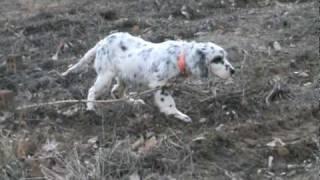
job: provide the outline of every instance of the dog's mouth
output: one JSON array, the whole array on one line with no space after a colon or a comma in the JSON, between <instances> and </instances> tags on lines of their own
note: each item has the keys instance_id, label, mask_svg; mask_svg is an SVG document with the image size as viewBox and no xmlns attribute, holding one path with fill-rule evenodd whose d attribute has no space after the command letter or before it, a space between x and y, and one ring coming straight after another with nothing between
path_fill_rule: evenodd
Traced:
<instances>
[{"instance_id":1,"label":"dog's mouth","mask_svg":"<svg viewBox=\"0 0 320 180\"><path fill-rule=\"evenodd\" d=\"M213 73L220 78L226 80L231 78L232 74L228 71L214 71Z\"/></svg>"},{"instance_id":2,"label":"dog's mouth","mask_svg":"<svg viewBox=\"0 0 320 180\"><path fill-rule=\"evenodd\" d=\"M235 71L233 67L230 66L232 65L215 65L210 68L211 73L217 76L222 79L226 80L232 77L235 73Z\"/></svg>"}]
</instances>

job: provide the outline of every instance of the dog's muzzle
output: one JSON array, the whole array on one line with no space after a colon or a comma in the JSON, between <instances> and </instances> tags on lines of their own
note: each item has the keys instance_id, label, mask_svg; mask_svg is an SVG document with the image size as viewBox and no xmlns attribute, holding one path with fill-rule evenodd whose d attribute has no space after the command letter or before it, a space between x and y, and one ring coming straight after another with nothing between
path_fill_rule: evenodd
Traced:
<instances>
[{"instance_id":1,"label":"dog's muzzle","mask_svg":"<svg viewBox=\"0 0 320 180\"><path fill-rule=\"evenodd\" d=\"M232 76L235 72L235 69L230 65L226 65L226 68L230 73Z\"/></svg>"},{"instance_id":2,"label":"dog's muzzle","mask_svg":"<svg viewBox=\"0 0 320 180\"><path fill-rule=\"evenodd\" d=\"M230 73L232 76L235 72L236 71L232 68L230 68Z\"/></svg>"}]
</instances>

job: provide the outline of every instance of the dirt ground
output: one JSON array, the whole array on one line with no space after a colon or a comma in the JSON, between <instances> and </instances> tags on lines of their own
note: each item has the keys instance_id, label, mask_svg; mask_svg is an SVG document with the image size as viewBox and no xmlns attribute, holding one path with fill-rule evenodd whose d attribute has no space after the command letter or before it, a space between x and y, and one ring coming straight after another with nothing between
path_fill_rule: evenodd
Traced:
<instances>
[{"instance_id":1,"label":"dirt ground","mask_svg":"<svg viewBox=\"0 0 320 180\"><path fill-rule=\"evenodd\" d=\"M319 48L319 2L314 0L299 0L295 1L281 0L223 0L219 1L207 0L141 0L137 1L125 0L94 1L84 0L1 0L0 7L0 88L13 91L15 95L14 103L16 107L37 103L73 99L85 99L88 89L96 76L92 68L85 72L62 78L59 74L73 64L91 47L100 39L112 32L125 31L153 42L159 42L169 39L177 39L215 42L226 49L237 72L232 82L225 82L215 77L206 82L190 79L172 88L179 109L192 117L193 122L188 124L162 114L152 105L151 94L145 95L146 105L134 105L123 102L100 104L97 114L87 113L83 103L73 103L54 105L48 105L25 109L9 108L0 111L0 179L131 179L175 179L256 180L273 179L314 180L319 179L320 159L320 71ZM6 60L12 55L21 60L16 73L6 71ZM108 93L101 99L110 99ZM54 57L60 46L62 50Z\"/></svg>"}]
</instances>

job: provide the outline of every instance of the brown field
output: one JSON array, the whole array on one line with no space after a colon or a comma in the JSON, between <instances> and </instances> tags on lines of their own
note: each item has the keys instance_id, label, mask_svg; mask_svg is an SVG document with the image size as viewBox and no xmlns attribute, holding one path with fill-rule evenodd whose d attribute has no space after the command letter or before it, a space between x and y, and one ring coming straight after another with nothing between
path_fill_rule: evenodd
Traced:
<instances>
[{"instance_id":1,"label":"brown field","mask_svg":"<svg viewBox=\"0 0 320 180\"><path fill-rule=\"evenodd\" d=\"M294 1L282 0L223 0L219 1L207 0L106 0L1 0L0 5L0 90L6 89L15 92L14 105L0 110L0 180L31 179L85 180L89 179L170 180L206 179L223 180L287 180L319 180L320 158L320 71L319 48L319 2L314 0L298 0ZM58 74L67 69L68 65L73 64L91 47L100 39L114 31L123 31L132 33L152 42L159 42L169 39L177 39L214 42L225 48L230 54L231 63L237 68L237 74L232 82L227 83L215 77L210 78L211 83L189 80L172 88L179 109L192 117L194 122L188 124L162 114L152 105L152 99L150 94L145 95L146 105L134 105L123 102L100 104L97 114L87 113L83 103L74 103L42 106L20 110L13 108L36 103L70 99L86 99L87 91L95 77L93 67L84 72L63 78ZM6 60L12 56L20 62L15 73L6 71ZM52 59L60 45L63 45L56 60ZM102 99L111 99L107 92Z\"/></svg>"}]
</instances>

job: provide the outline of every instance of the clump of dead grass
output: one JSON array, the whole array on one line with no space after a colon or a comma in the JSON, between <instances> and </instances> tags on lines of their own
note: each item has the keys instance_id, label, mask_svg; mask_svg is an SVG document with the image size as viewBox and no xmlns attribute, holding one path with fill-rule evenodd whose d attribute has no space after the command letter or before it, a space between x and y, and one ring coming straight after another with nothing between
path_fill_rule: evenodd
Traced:
<instances>
[{"instance_id":1,"label":"clump of dead grass","mask_svg":"<svg viewBox=\"0 0 320 180\"><path fill-rule=\"evenodd\" d=\"M9 180L18 179L23 176L23 168L21 162L16 158L14 148L14 140L10 135L5 133L2 130L0 133L0 179L7 180Z\"/></svg>"},{"instance_id":2,"label":"clump of dead grass","mask_svg":"<svg viewBox=\"0 0 320 180\"><path fill-rule=\"evenodd\" d=\"M174 136L159 135L158 137L153 136L143 141L140 145L136 145L138 140L128 137L122 140L117 140L104 147L89 147L90 145L82 145L88 147L84 149L74 147L72 151L64 155L58 152L54 153L51 158L55 159L55 165L50 167L43 164L41 166L41 171L46 179L64 179L68 180L75 179L83 180L90 179L130 179L133 174L142 177L152 179L157 179L161 176L169 177L176 176L192 177L194 167L193 152L191 151L190 144Z\"/></svg>"}]
</instances>

